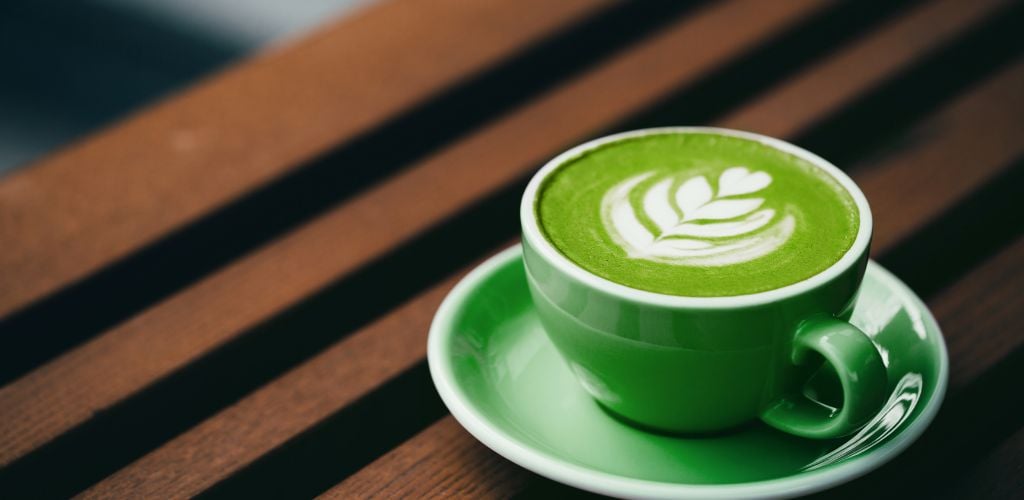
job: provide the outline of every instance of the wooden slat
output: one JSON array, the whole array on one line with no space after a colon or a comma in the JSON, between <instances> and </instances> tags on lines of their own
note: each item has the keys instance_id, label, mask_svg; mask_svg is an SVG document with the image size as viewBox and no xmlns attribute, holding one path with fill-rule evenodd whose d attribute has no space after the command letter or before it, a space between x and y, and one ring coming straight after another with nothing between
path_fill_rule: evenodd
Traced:
<instances>
[{"instance_id":1,"label":"wooden slat","mask_svg":"<svg viewBox=\"0 0 1024 500\"><path fill-rule=\"evenodd\" d=\"M995 79L919 129L915 134L923 140L904 149L901 155L908 154L914 158L909 162L882 161L865 169L856 179L869 201L873 212L885 215L875 218L875 249L890 248L952 205L994 177L1024 151L1024 91L1024 64L1019 63ZM932 199L947 200L942 205L934 203ZM978 135L979 127L991 132ZM941 135L943 144L938 144Z\"/></svg>"},{"instance_id":2,"label":"wooden slat","mask_svg":"<svg viewBox=\"0 0 1024 500\"><path fill-rule=\"evenodd\" d=\"M603 65L426 160L210 276L193 286L58 358L0 390L0 443L0 465L8 463L240 334L255 325L350 272L441 220L462 210L525 173L560 148L623 118L634 110L650 103L824 6L816 0L781 2L766 8L756 0L737 0L713 5L608 61ZM255 457L239 454L236 466ZM204 483L189 485L177 482L178 487L201 487ZM748 15L760 5L759 16Z\"/></svg>"},{"instance_id":3,"label":"wooden slat","mask_svg":"<svg viewBox=\"0 0 1024 500\"><path fill-rule=\"evenodd\" d=\"M876 83L883 77L894 73L922 54L932 49L990 13L1003 2L946 2L933 3L893 19L878 28L876 32L853 46L829 57L811 71L795 76L772 90L770 97L739 109L719 121L718 125L729 128L753 131L776 137L788 137L802 131L816 120L842 107L849 96L858 94Z\"/></svg>"},{"instance_id":4,"label":"wooden slat","mask_svg":"<svg viewBox=\"0 0 1024 500\"><path fill-rule=\"evenodd\" d=\"M398 498L409 492L419 497L448 498L452 497L469 498L468 492L484 484L489 498L511 498L531 483L532 473L508 461L472 437L451 415L448 415L318 497L322 499L367 498ZM448 461L436 460L436 456L453 456Z\"/></svg>"},{"instance_id":5,"label":"wooden slat","mask_svg":"<svg viewBox=\"0 0 1024 500\"><path fill-rule=\"evenodd\" d=\"M531 474L524 469L509 464L502 458L470 436L452 416L446 416L395 450L385 455L359 473L323 494L322 498L508 498L508 493L522 490L531 479ZM430 481L422 481L421 470L435 471L438 475ZM474 471L468 478L463 476L464 471Z\"/></svg>"},{"instance_id":6,"label":"wooden slat","mask_svg":"<svg viewBox=\"0 0 1024 500\"><path fill-rule=\"evenodd\" d=\"M477 2L458 0L423 0L411 2L386 1L332 25L296 43L264 53L32 167L12 174L0 182L0 277L0 317L123 256L245 192L271 180L320 151L355 135L536 40L609 4L612 0L528 0Z\"/></svg>"},{"instance_id":7,"label":"wooden slat","mask_svg":"<svg viewBox=\"0 0 1024 500\"><path fill-rule=\"evenodd\" d=\"M299 367L118 473L91 490L94 495L154 491L190 483L202 476L201 484L207 484L252 460L338 410L385 381L410 367L424 356L426 330L430 317L443 296L455 281L455 277L447 280L373 325L356 333ZM1019 82L1024 70L1008 75L1004 74L926 123L926 127L952 116L955 126L943 127L933 142L953 147L960 143L949 140L952 134L962 134L961 123L990 123L992 128L978 125L967 132L976 135L1021 133L1024 123L1018 123L1004 131L994 130L1005 122L999 113L1013 113L1012 108L991 105L1006 102L1003 90L1007 83ZM891 158L881 170L901 171L905 168L933 168L940 172L955 172L960 166L952 162L921 163L932 158L920 157L919 150L907 149L905 155ZM955 198L941 196L930 199L935 207L945 206ZM895 229L882 227L878 236L883 242L898 240L885 232ZM997 163L977 167L994 171L1002 165ZM800 129L778 120L779 126L793 130ZM797 115L796 121L817 118ZM913 212L923 218L932 212ZM777 94L772 92L763 99L772 100ZM806 78L816 78L813 69ZM271 414L276 415L272 421L264 417Z\"/></svg>"},{"instance_id":8,"label":"wooden slat","mask_svg":"<svg viewBox=\"0 0 1024 500\"><path fill-rule=\"evenodd\" d=\"M459 424L450 416L446 416L416 436L325 493L323 498L366 498L371 496L392 497L411 485L418 491L428 491L441 496L459 493L480 484L487 484L493 497L507 498L522 490L529 481L524 471L486 448L465 431L455 432L451 428ZM973 367L966 373L959 373L951 380L950 393L967 386L987 367L991 366L1008 352L987 346L980 349L974 345L978 338L998 338L997 342L1012 348L1024 345L1024 316L1018 313L1024 305L1024 298L1018 284L1024 281L1024 239L1020 239L1012 246L956 283L929 305L944 330L954 371L968 363ZM456 452L458 457L472 457L472 461L459 460L450 462L430 460L431 456ZM987 304L993 296L1002 298L1001 304ZM996 330L989 329L989 322L999 326ZM497 463L505 464L506 471L497 467ZM975 356L979 352L984 352L985 356Z\"/></svg>"}]
</instances>

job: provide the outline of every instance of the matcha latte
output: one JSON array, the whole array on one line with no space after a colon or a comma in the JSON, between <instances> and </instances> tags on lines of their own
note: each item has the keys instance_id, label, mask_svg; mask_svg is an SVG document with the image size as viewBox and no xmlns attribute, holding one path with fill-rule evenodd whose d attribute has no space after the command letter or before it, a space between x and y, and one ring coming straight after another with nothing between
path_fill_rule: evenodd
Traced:
<instances>
[{"instance_id":1,"label":"matcha latte","mask_svg":"<svg viewBox=\"0 0 1024 500\"><path fill-rule=\"evenodd\" d=\"M605 143L563 163L543 180L534 207L542 232L558 251L590 273L632 288L670 295L697 297L717 297L743 295L778 289L810 278L836 263L852 247L860 224L856 201L833 176L809 161L756 140L707 132L658 132Z\"/></svg>"}]
</instances>

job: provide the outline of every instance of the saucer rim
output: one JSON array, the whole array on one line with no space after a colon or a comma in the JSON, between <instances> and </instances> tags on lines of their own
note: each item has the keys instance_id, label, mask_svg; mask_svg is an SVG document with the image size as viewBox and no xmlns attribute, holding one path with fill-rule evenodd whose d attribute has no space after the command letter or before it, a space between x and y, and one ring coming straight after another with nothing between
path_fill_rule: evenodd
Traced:
<instances>
[{"instance_id":1,"label":"saucer rim","mask_svg":"<svg viewBox=\"0 0 1024 500\"><path fill-rule=\"evenodd\" d=\"M810 494L857 478L885 464L912 444L932 422L944 398L948 383L948 353L941 329L931 312L919 297L904 283L874 261L869 261L867 272L876 274L890 287L894 287L906 294L935 329L940 359L935 392L918 417L889 441L876 449L829 468L768 480L739 483L705 484L684 484L638 479L609 473L570 463L548 452L527 446L495 426L469 403L469 397L458 388L444 341L453 333L454 312L488 275L522 256L521 244L515 244L491 257L467 274L448 294L437 311L429 329L427 351L428 365L432 380L442 400L456 420L480 442L506 459L542 476L590 492L619 497L668 498L779 498Z\"/></svg>"}]
</instances>

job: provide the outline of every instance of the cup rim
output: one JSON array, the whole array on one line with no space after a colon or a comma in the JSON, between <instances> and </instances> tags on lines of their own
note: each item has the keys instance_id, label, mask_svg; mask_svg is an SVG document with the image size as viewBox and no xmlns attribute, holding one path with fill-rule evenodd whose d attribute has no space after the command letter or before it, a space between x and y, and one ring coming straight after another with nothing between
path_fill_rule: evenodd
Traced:
<instances>
[{"instance_id":1,"label":"cup rim","mask_svg":"<svg viewBox=\"0 0 1024 500\"><path fill-rule=\"evenodd\" d=\"M853 266L867 252L873 229L873 220L867 199L853 180L837 167L823 158L800 147L782 140L755 133L719 127L695 126L674 126L641 129L617 133L594 139L572 148L554 157L536 172L526 187L520 205L520 216L524 240L543 258L558 270L589 287L618 298L665 307L733 308L754 306L775 302L804 293L832 280ZM636 137L671 133L690 134L698 133L723 135L755 141L808 161L832 176L850 194L858 208L860 218L858 231L853 243L840 259L824 270L803 280L772 290L735 296L701 297L669 295L635 288L608 280L581 267L557 250L540 229L535 210L535 199L544 180L562 164L588 151L606 144Z\"/></svg>"}]
</instances>

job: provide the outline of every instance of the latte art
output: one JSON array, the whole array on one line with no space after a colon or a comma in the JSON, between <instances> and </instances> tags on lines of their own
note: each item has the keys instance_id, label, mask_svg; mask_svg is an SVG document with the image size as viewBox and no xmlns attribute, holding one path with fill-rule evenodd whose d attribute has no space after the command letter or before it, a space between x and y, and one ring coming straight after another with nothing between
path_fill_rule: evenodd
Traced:
<instances>
[{"instance_id":1,"label":"latte art","mask_svg":"<svg viewBox=\"0 0 1024 500\"><path fill-rule=\"evenodd\" d=\"M631 177L617 184L603 197L601 208L602 221L611 238L632 258L682 265L721 266L749 261L766 255L782 246L794 232L795 221L791 215L778 213L777 209L764 207L765 198L751 196L771 184L771 176L764 172L751 172L745 166L728 168L719 176L716 194L705 176L697 176L684 180L673 190L679 179L671 175L658 180L643 193L638 207L631 202L636 188L657 174L650 172ZM641 217L648 219L650 224L644 224Z\"/></svg>"},{"instance_id":2,"label":"latte art","mask_svg":"<svg viewBox=\"0 0 1024 500\"><path fill-rule=\"evenodd\" d=\"M830 173L804 158L752 139L698 131L677 133L672 131L622 138L585 151L558 164L540 183L533 210L545 238L570 261L591 274L632 288L666 294L696 297L715 297L750 294L779 288L814 276L838 261L852 245L859 228L858 209L851 196Z\"/></svg>"}]
</instances>

